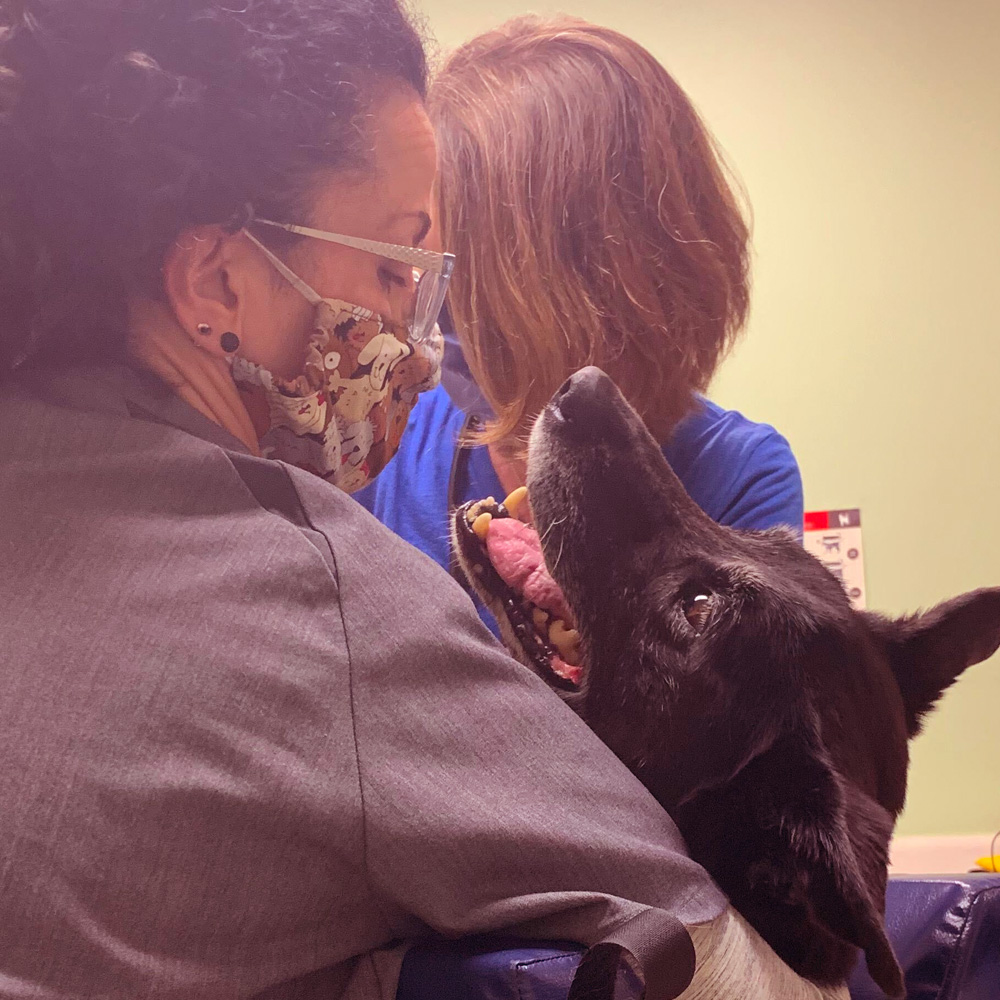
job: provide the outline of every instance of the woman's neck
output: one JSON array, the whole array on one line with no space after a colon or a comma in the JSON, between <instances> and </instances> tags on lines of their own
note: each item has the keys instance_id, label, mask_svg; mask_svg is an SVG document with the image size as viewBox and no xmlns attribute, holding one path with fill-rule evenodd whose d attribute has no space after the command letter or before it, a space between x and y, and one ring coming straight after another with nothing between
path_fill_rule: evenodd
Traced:
<instances>
[{"instance_id":1,"label":"woman's neck","mask_svg":"<svg viewBox=\"0 0 1000 1000\"><path fill-rule=\"evenodd\" d=\"M129 353L135 361L164 380L180 398L242 442L255 456L260 454L258 437L246 408L234 382L227 361L200 348L177 324L164 307L156 303L141 303L131 309L131 330L129 338Z\"/></svg>"}]
</instances>

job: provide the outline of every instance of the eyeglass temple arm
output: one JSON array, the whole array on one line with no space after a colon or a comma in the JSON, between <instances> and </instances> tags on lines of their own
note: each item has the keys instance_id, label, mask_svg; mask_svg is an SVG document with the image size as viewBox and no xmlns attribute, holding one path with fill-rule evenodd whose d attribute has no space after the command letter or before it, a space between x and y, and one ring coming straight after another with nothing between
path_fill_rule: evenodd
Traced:
<instances>
[{"instance_id":1,"label":"eyeglass temple arm","mask_svg":"<svg viewBox=\"0 0 1000 1000\"><path fill-rule=\"evenodd\" d=\"M454 255L446 253L439 253L421 248L404 246L326 232L308 227L282 223L256 218L254 222L291 232L358 249L391 259L450 277L454 264Z\"/></svg>"},{"instance_id":2,"label":"eyeglass temple arm","mask_svg":"<svg viewBox=\"0 0 1000 1000\"><path fill-rule=\"evenodd\" d=\"M306 282L297 275L264 245L248 230L244 230L244 235L261 251L280 274L294 287L302 294L311 305L316 306L323 301L321 296Z\"/></svg>"}]
</instances>

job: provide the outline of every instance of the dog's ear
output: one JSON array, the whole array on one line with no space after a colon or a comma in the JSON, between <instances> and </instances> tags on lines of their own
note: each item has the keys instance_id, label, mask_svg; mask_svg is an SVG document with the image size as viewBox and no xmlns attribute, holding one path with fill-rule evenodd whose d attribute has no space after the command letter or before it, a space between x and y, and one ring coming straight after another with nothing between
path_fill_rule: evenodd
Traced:
<instances>
[{"instance_id":1,"label":"dog's ear","mask_svg":"<svg viewBox=\"0 0 1000 1000\"><path fill-rule=\"evenodd\" d=\"M883 642L905 706L908 733L911 737L920 731L923 717L965 669L991 656L1000 646L1000 587L974 591L942 603L924 613L897 619L889 619L873 614L867 615L868 621Z\"/></svg>"},{"instance_id":2,"label":"dog's ear","mask_svg":"<svg viewBox=\"0 0 1000 1000\"><path fill-rule=\"evenodd\" d=\"M870 976L890 998L904 995L903 976L885 933L883 916L888 863L888 846L894 823L888 812L839 773L824 752L816 744L778 747L775 752L780 755L769 768L776 792L772 799L767 788L763 793L772 803L773 813L761 817L777 828L788 847L790 869L780 865L772 876L775 885L794 886L789 897L809 915L807 926L790 929L802 948L802 963L811 977L823 982L845 973L842 964L845 944L864 950ZM798 789L798 795L790 799L787 790Z\"/></svg>"},{"instance_id":3,"label":"dog's ear","mask_svg":"<svg viewBox=\"0 0 1000 1000\"><path fill-rule=\"evenodd\" d=\"M863 950L870 976L889 998L905 996L903 975L884 930L884 905L888 866L888 844L894 823L888 812L851 784L835 781L842 803L833 829L819 831L819 848L812 874L810 900L816 917L835 935Z\"/></svg>"}]
</instances>

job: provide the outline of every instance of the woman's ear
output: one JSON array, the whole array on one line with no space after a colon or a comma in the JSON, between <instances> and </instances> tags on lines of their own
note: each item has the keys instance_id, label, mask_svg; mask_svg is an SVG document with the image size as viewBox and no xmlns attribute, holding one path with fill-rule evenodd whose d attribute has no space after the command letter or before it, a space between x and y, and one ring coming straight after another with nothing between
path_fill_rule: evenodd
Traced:
<instances>
[{"instance_id":1,"label":"woman's ear","mask_svg":"<svg viewBox=\"0 0 1000 1000\"><path fill-rule=\"evenodd\" d=\"M242 317L246 306L243 293L247 286L246 269L252 265L241 234L229 234L222 227L213 225L188 229L180 234L166 253L162 269L164 290L177 322L196 345L217 357L226 357L228 353L222 345L223 334L230 333L242 339Z\"/></svg>"}]
</instances>

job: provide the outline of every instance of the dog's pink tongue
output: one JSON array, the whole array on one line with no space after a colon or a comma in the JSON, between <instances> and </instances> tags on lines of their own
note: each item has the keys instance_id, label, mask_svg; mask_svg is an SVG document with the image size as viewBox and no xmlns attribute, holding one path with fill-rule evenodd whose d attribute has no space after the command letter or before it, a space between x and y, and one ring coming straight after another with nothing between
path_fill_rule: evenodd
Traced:
<instances>
[{"instance_id":1,"label":"dog's pink tongue","mask_svg":"<svg viewBox=\"0 0 1000 1000\"><path fill-rule=\"evenodd\" d=\"M534 528L514 518L495 518L491 521L486 539L487 552L494 568L507 585L536 605L566 622L572 622L571 612L559 587L550 575L545 565L538 535Z\"/></svg>"}]
</instances>

